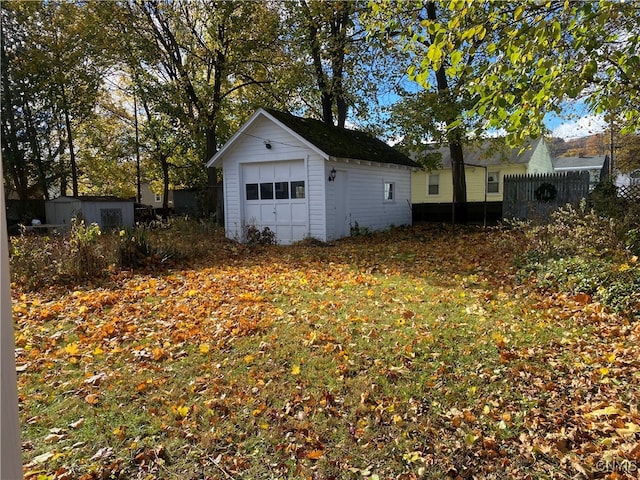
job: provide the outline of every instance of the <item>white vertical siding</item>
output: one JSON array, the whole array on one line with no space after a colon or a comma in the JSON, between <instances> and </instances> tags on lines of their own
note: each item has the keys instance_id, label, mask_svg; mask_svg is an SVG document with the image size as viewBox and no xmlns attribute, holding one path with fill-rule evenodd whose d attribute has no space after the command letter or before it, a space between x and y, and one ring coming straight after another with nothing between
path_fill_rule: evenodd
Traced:
<instances>
[{"instance_id":1,"label":"white vertical siding","mask_svg":"<svg viewBox=\"0 0 640 480\"><path fill-rule=\"evenodd\" d=\"M224 201L225 231L226 237L231 239L240 240L242 236L241 198L240 196L241 166L231 158L227 161L226 157L223 166L223 189Z\"/></svg>"}]
</instances>

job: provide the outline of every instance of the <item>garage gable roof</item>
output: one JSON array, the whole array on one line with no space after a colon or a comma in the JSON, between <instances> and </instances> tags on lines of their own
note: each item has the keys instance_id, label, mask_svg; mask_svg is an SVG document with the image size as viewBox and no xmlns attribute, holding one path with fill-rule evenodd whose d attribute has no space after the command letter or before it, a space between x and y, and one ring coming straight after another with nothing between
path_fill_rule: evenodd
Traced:
<instances>
[{"instance_id":1,"label":"garage gable roof","mask_svg":"<svg viewBox=\"0 0 640 480\"><path fill-rule=\"evenodd\" d=\"M416 162L380 140L363 132L328 125L318 120L298 117L291 114L271 109L259 109L207 164L208 167L213 166L226 150L260 114L264 115L279 124L295 136L325 157L329 157L376 162L383 164L393 164L406 166L414 168L422 168Z\"/></svg>"}]
</instances>

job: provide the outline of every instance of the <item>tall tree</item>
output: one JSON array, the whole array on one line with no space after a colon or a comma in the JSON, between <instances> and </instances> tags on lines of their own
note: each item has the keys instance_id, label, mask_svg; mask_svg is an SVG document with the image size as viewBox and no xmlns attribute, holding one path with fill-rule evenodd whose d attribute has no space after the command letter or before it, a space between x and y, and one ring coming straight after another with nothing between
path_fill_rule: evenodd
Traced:
<instances>
[{"instance_id":1,"label":"tall tree","mask_svg":"<svg viewBox=\"0 0 640 480\"><path fill-rule=\"evenodd\" d=\"M190 128L195 138L201 139L203 145L200 153L201 165L207 162L216 152L219 146L230 134L226 129L225 112L229 104L234 102L239 94L249 88L263 88L271 82L272 58L277 57L278 43L279 12L270 4L261 2L219 2L211 0L196 2L186 1L153 0L145 2L128 2L129 21L133 28L128 33L138 46L143 41L151 62L141 65L143 70L153 75L157 84L166 86L166 91L173 94L173 111L164 113L173 115ZM218 212L222 212L222 197L216 195L217 190L213 189L209 202ZM219 177L214 168L208 172L209 186L218 185Z\"/></svg>"},{"instance_id":2,"label":"tall tree","mask_svg":"<svg viewBox=\"0 0 640 480\"><path fill-rule=\"evenodd\" d=\"M289 57L287 67L282 76L296 94L288 107L321 119L326 123L344 127L348 118L367 127L374 127L381 114L380 97L391 93L400 80L402 70L398 65L395 57L391 55L386 42L376 38L369 38L361 20L368 10L366 2L355 1L299 0L284 0L282 4L283 17L286 28L283 37Z\"/></svg>"},{"instance_id":3,"label":"tall tree","mask_svg":"<svg viewBox=\"0 0 640 480\"><path fill-rule=\"evenodd\" d=\"M100 22L94 21L93 6L78 3L42 2L2 2L2 65L3 151L9 160L7 169L20 196L35 195L48 197L53 177L60 178L61 193L65 194L67 173L71 173L73 194L78 195L78 169L73 130L90 116L108 61L102 50ZM62 160L68 151L68 161Z\"/></svg>"},{"instance_id":4,"label":"tall tree","mask_svg":"<svg viewBox=\"0 0 640 480\"><path fill-rule=\"evenodd\" d=\"M469 87L473 80L477 58L485 53L476 49L465 49L462 43L446 52L437 47L448 34L448 28L443 26L456 21L439 2L410 1L406 2L386 2L374 4L367 23L372 36L384 36L400 50L410 52L410 64L407 70L408 75L421 89L414 93L406 94L392 110L391 120L404 131L396 131L403 137L403 144L414 153L424 148L423 142L428 138L448 145L452 161L453 203L453 221L466 220L467 198L463 146L468 141L473 124L477 119L466 114L473 99ZM434 167L434 158L428 158L428 167ZM453 70L452 65L464 65L458 70ZM431 59L428 63L422 61L423 57Z\"/></svg>"},{"instance_id":5,"label":"tall tree","mask_svg":"<svg viewBox=\"0 0 640 480\"><path fill-rule=\"evenodd\" d=\"M55 105L64 122L71 177L72 193L76 197L79 193L79 176L74 129L91 115L108 66L108 59L103 53L102 33L91 8L82 4L66 2L42 2L41 20L44 28L40 28L40 34L33 40L39 47L40 55L36 56L36 61L46 65L48 69L48 75L42 86L54 95ZM65 194L63 187L60 193Z\"/></svg>"},{"instance_id":6,"label":"tall tree","mask_svg":"<svg viewBox=\"0 0 640 480\"><path fill-rule=\"evenodd\" d=\"M353 18L355 2L347 1L340 1L330 2L318 0L314 1L301 0L300 4L305 43L311 57L316 82L320 95L322 110L322 118L325 123L334 125L334 107L337 115L337 126L345 127L348 105L344 88L345 66L345 59L349 45L349 29L353 29Z\"/></svg>"},{"instance_id":7,"label":"tall tree","mask_svg":"<svg viewBox=\"0 0 640 480\"><path fill-rule=\"evenodd\" d=\"M428 55L416 57L418 74L440 66L442 58L453 56L456 51L470 52L484 50L487 54L476 59L474 79L467 87L476 99L468 114L479 115L486 119L484 127L504 129L511 144L517 144L527 137L535 137L545 132L543 119L550 111L562 115L564 109L573 102L583 102L592 112L613 114L623 120L623 133L640 129L640 5L636 2L616 2L608 0L597 2L525 2L511 3L494 0L483 2L460 0L441 5L448 13L445 19L425 24L430 31L439 32ZM452 75L462 74L469 68L465 62L452 61L448 68Z\"/></svg>"},{"instance_id":8,"label":"tall tree","mask_svg":"<svg viewBox=\"0 0 640 480\"><path fill-rule=\"evenodd\" d=\"M276 49L278 12L263 3L203 1L199 2L152 0L154 1L129 3L132 14L144 19L137 33L145 36L155 44L159 58L158 69L158 78L175 83L182 92L182 101L192 116L191 121L205 138L206 146L203 152L203 160L207 161L216 152L220 142L220 117L227 101L232 100L234 93L250 86L261 86L270 82L270 59Z\"/></svg>"},{"instance_id":9,"label":"tall tree","mask_svg":"<svg viewBox=\"0 0 640 480\"><path fill-rule=\"evenodd\" d=\"M4 2L1 6L1 55L0 64L1 68L2 110L2 150L5 163L4 176L8 191L15 191L20 198L27 198L32 195L47 195L49 176L45 170L40 138L46 116L51 114L51 110L38 90L38 77L27 60L34 51L30 43L31 31L29 27L36 12L36 4L12 3Z\"/></svg>"}]
</instances>

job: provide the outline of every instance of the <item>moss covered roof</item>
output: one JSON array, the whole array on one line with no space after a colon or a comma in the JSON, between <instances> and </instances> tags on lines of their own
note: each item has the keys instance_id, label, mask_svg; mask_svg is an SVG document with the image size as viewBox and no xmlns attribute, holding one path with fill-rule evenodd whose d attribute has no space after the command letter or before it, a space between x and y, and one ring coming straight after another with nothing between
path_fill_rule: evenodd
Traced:
<instances>
[{"instance_id":1,"label":"moss covered roof","mask_svg":"<svg viewBox=\"0 0 640 480\"><path fill-rule=\"evenodd\" d=\"M288 113L270 109L263 109L268 113L287 127L317 147L331 157L375 162L385 164L394 164L407 166L415 168L422 168L416 162L380 140L366 133L328 125L318 120L298 117Z\"/></svg>"}]
</instances>

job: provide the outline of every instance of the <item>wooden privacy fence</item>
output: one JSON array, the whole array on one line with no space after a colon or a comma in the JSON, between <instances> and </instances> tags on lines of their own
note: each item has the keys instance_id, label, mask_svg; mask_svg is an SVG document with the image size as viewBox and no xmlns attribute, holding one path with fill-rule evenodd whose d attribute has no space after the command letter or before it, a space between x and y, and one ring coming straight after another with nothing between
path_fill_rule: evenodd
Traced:
<instances>
[{"instance_id":1,"label":"wooden privacy fence","mask_svg":"<svg viewBox=\"0 0 640 480\"><path fill-rule=\"evenodd\" d=\"M503 217L509 219L522 219L544 221L548 219L551 212L567 203L576 204L582 199L588 197L589 191L589 172L568 172L564 173L527 175L512 175L504 177Z\"/></svg>"}]
</instances>

